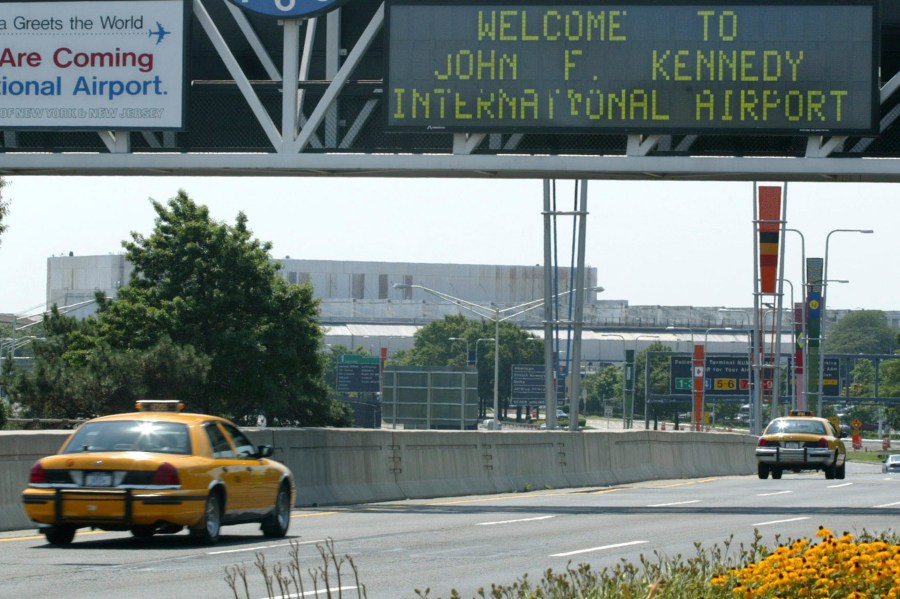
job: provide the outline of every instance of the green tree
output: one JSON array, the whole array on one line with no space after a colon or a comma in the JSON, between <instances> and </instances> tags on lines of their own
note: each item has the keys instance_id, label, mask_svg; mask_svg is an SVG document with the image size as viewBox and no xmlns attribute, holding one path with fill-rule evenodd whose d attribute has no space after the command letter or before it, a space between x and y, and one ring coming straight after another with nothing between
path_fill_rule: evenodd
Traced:
<instances>
[{"instance_id":1,"label":"green tree","mask_svg":"<svg viewBox=\"0 0 900 599\"><path fill-rule=\"evenodd\" d=\"M889 326L887 317L883 311L877 310L862 310L849 313L826 331L825 348L826 353L840 353L889 354L894 352L897 347L896 331Z\"/></svg>"},{"instance_id":2,"label":"green tree","mask_svg":"<svg viewBox=\"0 0 900 599\"><path fill-rule=\"evenodd\" d=\"M621 412L623 396L623 371L621 366L615 365L609 365L585 376L582 382L582 386L585 392L585 415L602 415L608 405L613 408L615 413L621 416Z\"/></svg>"},{"instance_id":3,"label":"green tree","mask_svg":"<svg viewBox=\"0 0 900 599\"><path fill-rule=\"evenodd\" d=\"M123 243L134 270L130 283L120 289L116 301L98 297L98 314L82 322L51 315L51 333L41 349L45 359L36 358L35 377L22 379L16 389L42 414L62 406L93 411L113 410L139 392L187 399L192 410L220 414L251 424L262 411L271 425L348 425L351 421L348 407L333 401L323 377L324 357L319 353L323 338L311 285L288 285L277 273L278 266L269 263L270 244L253 239L246 217L240 212L233 226L211 220L207 207L198 205L182 191L165 205L152 202L157 215L154 231L147 237L132 232L132 241Z\"/></svg>"}]
</instances>

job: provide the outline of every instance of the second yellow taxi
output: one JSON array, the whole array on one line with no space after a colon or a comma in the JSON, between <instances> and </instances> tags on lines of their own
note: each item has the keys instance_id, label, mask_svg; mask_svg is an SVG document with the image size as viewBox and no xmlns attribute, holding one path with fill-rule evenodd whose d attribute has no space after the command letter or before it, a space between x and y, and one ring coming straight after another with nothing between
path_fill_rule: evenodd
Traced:
<instances>
[{"instance_id":1,"label":"second yellow taxi","mask_svg":"<svg viewBox=\"0 0 900 599\"><path fill-rule=\"evenodd\" d=\"M845 478L846 450L841 434L828 419L813 416L811 412L791 411L788 416L773 419L769 424L759 439L755 452L758 464L758 477L765 480L771 474L773 479L780 479L785 469L797 472L804 470L823 470L826 479L841 479Z\"/></svg>"}]
</instances>

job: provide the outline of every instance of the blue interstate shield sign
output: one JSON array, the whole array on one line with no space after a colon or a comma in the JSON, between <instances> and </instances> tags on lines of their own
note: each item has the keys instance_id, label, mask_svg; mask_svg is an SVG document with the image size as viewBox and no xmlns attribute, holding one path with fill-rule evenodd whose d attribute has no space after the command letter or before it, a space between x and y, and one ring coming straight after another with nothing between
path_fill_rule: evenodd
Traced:
<instances>
[{"instance_id":1,"label":"blue interstate shield sign","mask_svg":"<svg viewBox=\"0 0 900 599\"><path fill-rule=\"evenodd\" d=\"M349 0L228 0L233 4L252 12L282 18L292 17L297 18L306 18L315 16L333 10Z\"/></svg>"}]
</instances>

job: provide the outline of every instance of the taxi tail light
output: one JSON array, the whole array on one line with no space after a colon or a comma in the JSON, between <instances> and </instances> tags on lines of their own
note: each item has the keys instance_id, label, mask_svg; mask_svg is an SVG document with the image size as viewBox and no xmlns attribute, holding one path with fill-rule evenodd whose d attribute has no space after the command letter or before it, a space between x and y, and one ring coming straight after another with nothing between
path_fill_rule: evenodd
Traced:
<instances>
[{"instance_id":1,"label":"taxi tail light","mask_svg":"<svg viewBox=\"0 0 900 599\"><path fill-rule=\"evenodd\" d=\"M180 485L180 481L177 469L172 464L165 462L158 467L151 480L151 484L158 485Z\"/></svg>"},{"instance_id":2,"label":"taxi tail light","mask_svg":"<svg viewBox=\"0 0 900 599\"><path fill-rule=\"evenodd\" d=\"M32 484L46 484L49 482L46 473L41 464L39 460L33 464L30 470L29 482Z\"/></svg>"},{"instance_id":3,"label":"taxi tail light","mask_svg":"<svg viewBox=\"0 0 900 599\"><path fill-rule=\"evenodd\" d=\"M819 438L817 442L817 447L822 448L826 448L828 447L828 443L827 439L823 438Z\"/></svg>"},{"instance_id":4,"label":"taxi tail light","mask_svg":"<svg viewBox=\"0 0 900 599\"><path fill-rule=\"evenodd\" d=\"M760 438L758 442L758 447L763 447L768 446L768 443L766 439L764 438Z\"/></svg>"}]
</instances>

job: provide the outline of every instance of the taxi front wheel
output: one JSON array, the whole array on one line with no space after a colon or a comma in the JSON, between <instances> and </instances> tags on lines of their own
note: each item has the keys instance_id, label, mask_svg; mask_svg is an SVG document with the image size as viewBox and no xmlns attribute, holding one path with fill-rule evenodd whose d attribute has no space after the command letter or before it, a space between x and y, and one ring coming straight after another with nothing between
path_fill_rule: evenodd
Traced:
<instances>
[{"instance_id":1,"label":"taxi front wheel","mask_svg":"<svg viewBox=\"0 0 900 599\"><path fill-rule=\"evenodd\" d=\"M285 536L289 527L291 506L290 503L290 492L286 486L282 485L279 490L273 509L270 515L266 517L261 526L263 534L267 537L278 538Z\"/></svg>"},{"instance_id":2,"label":"taxi front wheel","mask_svg":"<svg viewBox=\"0 0 900 599\"><path fill-rule=\"evenodd\" d=\"M208 498L206 504L203 517L200 523L194 528L190 528L190 537L200 543L210 545L215 543L219 540L222 514L221 499L219 492L212 492Z\"/></svg>"},{"instance_id":3,"label":"taxi front wheel","mask_svg":"<svg viewBox=\"0 0 900 599\"><path fill-rule=\"evenodd\" d=\"M49 543L55 545L67 545L71 543L74 537L76 529L72 526L60 525L55 525L43 529L42 531Z\"/></svg>"}]
</instances>

